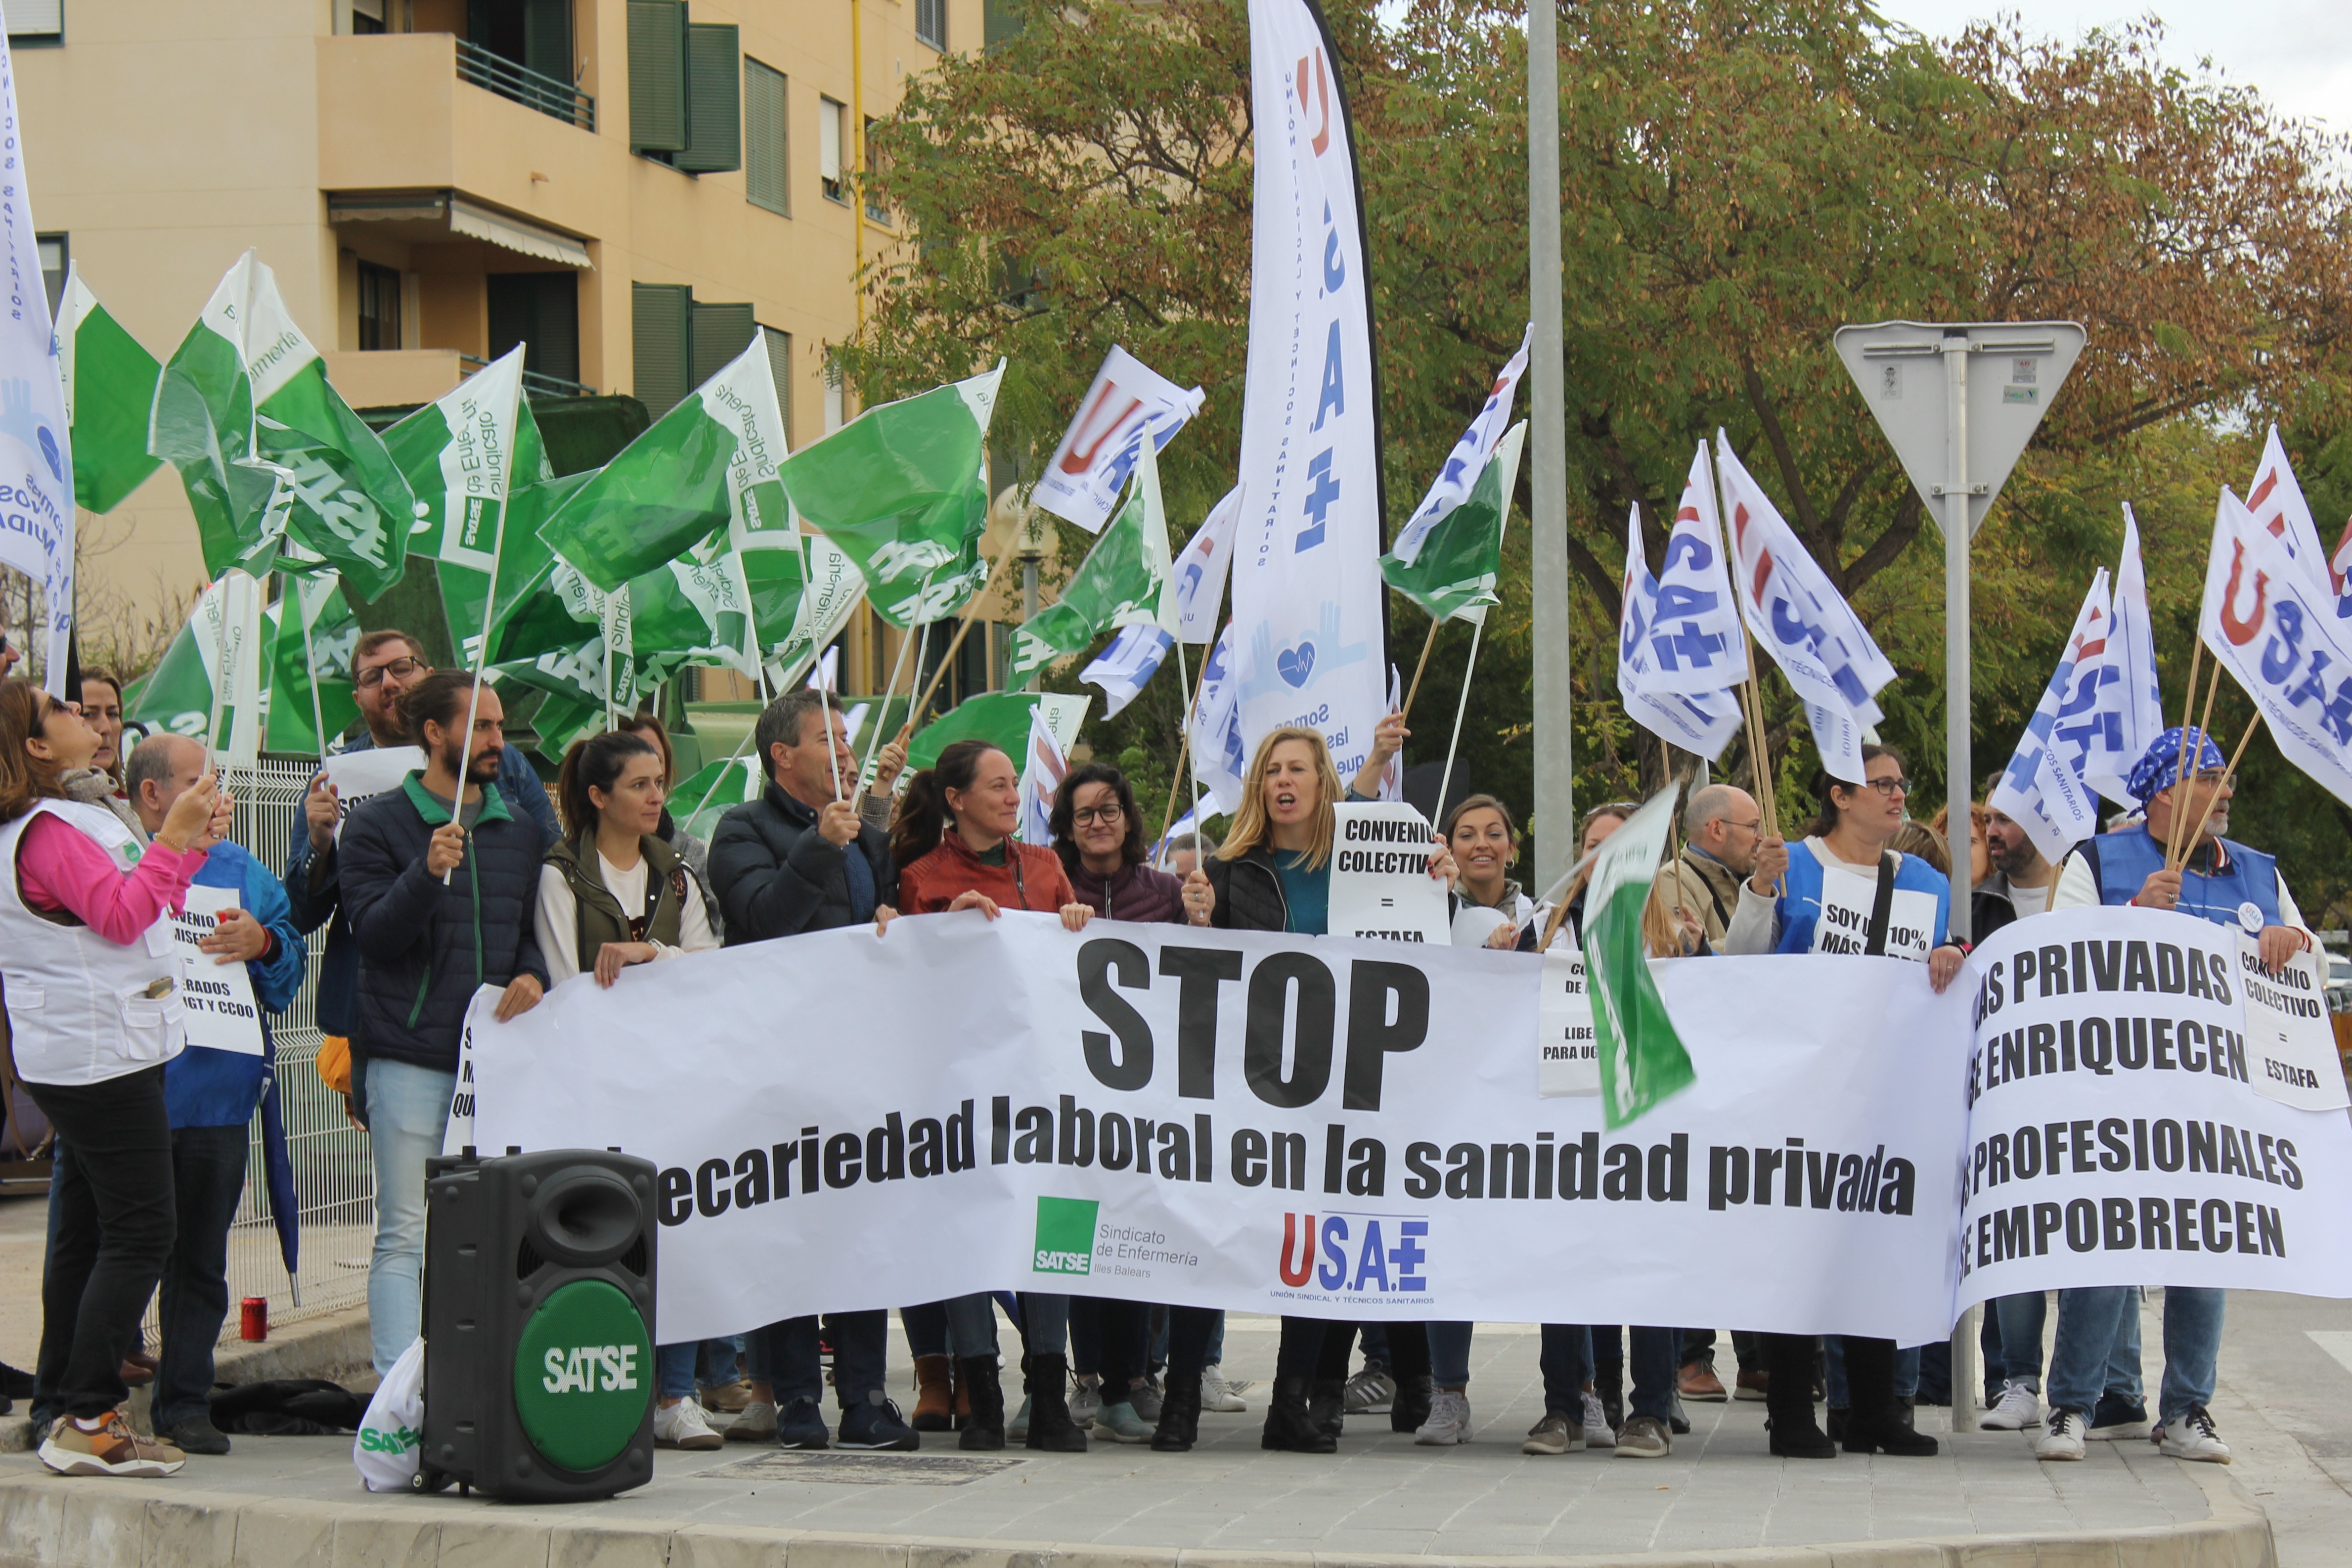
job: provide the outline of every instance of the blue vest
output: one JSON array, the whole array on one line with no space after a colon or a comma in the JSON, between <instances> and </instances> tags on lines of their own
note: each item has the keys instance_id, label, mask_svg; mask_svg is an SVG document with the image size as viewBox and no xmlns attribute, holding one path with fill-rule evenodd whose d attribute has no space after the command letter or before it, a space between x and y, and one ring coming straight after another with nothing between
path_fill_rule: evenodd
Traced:
<instances>
[{"instance_id":1,"label":"blue vest","mask_svg":"<svg viewBox=\"0 0 2352 1568\"><path fill-rule=\"evenodd\" d=\"M1821 912L1824 867L1814 856L1810 839L1790 845L1790 863L1782 895L1775 901L1780 934L1774 952L1786 954L1811 952L1815 928ZM1950 894L1948 879L1916 856L1904 855L1899 858L1894 886L1897 890L1930 893L1936 898L1936 910L1931 947L1943 944L1947 941Z\"/></svg>"},{"instance_id":2,"label":"blue vest","mask_svg":"<svg viewBox=\"0 0 2352 1568\"><path fill-rule=\"evenodd\" d=\"M2263 925L2282 925L2274 858L2225 838L2221 839L2230 866L2218 876L2185 870L2177 910L2221 925L2242 930L2241 907L2251 902L2260 912ZM2080 847L2098 884L2102 904L2110 906L2130 905L2149 875L2163 868L2164 848L2143 824L2118 832L2095 836Z\"/></svg>"}]
</instances>

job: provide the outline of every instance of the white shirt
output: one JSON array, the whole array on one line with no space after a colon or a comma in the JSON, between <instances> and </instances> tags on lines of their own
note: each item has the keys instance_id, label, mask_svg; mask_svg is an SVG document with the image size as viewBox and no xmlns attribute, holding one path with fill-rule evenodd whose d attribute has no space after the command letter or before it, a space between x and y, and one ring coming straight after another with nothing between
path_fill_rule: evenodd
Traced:
<instances>
[{"instance_id":1,"label":"white shirt","mask_svg":"<svg viewBox=\"0 0 2352 1568\"><path fill-rule=\"evenodd\" d=\"M577 902L564 873L551 863L542 868L536 912L537 941L549 971L551 988L583 972L577 943ZM679 946L654 943L658 959L718 948L721 944L712 931L695 878L688 874L681 910ZM603 881L624 911L642 911L646 903L650 862L641 854L635 867L624 870L598 851L597 859ZM588 954L588 967L593 968L594 956Z\"/></svg>"}]
</instances>

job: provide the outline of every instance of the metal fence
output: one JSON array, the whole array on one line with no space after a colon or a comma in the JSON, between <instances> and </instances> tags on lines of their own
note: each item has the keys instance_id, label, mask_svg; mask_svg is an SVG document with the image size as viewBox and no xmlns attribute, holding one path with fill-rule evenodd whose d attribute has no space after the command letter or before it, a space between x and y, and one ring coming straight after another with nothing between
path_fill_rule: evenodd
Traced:
<instances>
[{"instance_id":1,"label":"metal fence","mask_svg":"<svg viewBox=\"0 0 2352 1568\"><path fill-rule=\"evenodd\" d=\"M593 132L596 128L594 99L567 83L530 69L463 38L457 40L457 69L459 79Z\"/></svg>"}]
</instances>

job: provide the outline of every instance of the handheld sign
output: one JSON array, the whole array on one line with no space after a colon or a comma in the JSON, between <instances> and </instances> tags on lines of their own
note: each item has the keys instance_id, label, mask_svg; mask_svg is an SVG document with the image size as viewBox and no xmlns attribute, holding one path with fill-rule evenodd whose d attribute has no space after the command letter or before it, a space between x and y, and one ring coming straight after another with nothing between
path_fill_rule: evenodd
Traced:
<instances>
[{"instance_id":1,"label":"handheld sign","mask_svg":"<svg viewBox=\"0 0 2352 1568\"><path fill-rule=\"evenodd\" d=\"M1814 927L1813 951L1817 952L1864 953L1877 891L1876 880L1834 866L1823 867L1820 915ZM1893 889L1884 953L1926 963L1932 948L1936 904L1934 894L1908 889Z\"/></svg>"},{"instance_id":2,"label":"handheld sign","mask_svg":"<svg viewBox=\"0 0 2352 1568\"><path fill-rule=\"evenodd\" d=\"M328 757L322 765L328 780L337 792L340 816L336 832L339 839L342 822L358 804L376 795L397 788L409 773L421 770L427 764L423 749L413 746L374 748Z\"/></svg>"},{"instance_id":3,"label":"handheld sign","mask_svg":"<svg viewBox=\"0 0 2352 1568\"><path fill-rule=\"evenodd\" d=\"M1327 930L1330 935L1450 945L1446 885L1428 873L1428 861L1437 847L1430 826L1415 808L1398 802L1345 803L1336 805Z\"/></svg>"},{"instance_id":4,"label":"handheld sign","mask_svg":"<svg viewBox=\"0 0 2352 1568\"><path fill-rule=\"evenodd\" d=\"M1591 997L1586 983L1585 956L1581 950L1563 943L1543 953L1539 1016L1540 1027L1538 1090L1539 1097L1599 1096L1601 1088Z\"/></svg>"},{"instance_id":5,"label":"handheld sign","mask_svg":"<svg viewBox=\"0 0 2352 1568\"><path fill-rule=\"evenodd\" d=\"M2337 1055L2317 952L2297 952L2276 975L2263 968L2258 935L2240 932L2238 981L2245 1016L2250 1088L2265 1098L2306 1110L2334 1110L2352 1105L2352 1099Z\"/></svg>"},{"instance_id":6,"label":"handheld sign","mask_svg":"<svg viewBox=\"0 0 2352 1568\"><path fill-rule=\"evenodd\" d=\"M443 1156L455 1157L475 1143L476 1089L476 1049L478 1034L491 1024L503 990L486 984L478 989L462 1021L458 1066L445 1130Z\"/></svg>"},{"instance_id":7,"label":"handheld sign","mask_svg":"<svg viewBox=\"0 0 2352 1568\"><path fill-rule=\"evenodd\" d=\"M182 962L182 994L187 1045L256 1056L264 1055L259 1010L245 963L220 963L216 955L202 952L198 944L214 931L221 910L241 908L244 901L235 889L194 885L188 889L184 910L171 917L172 933Z\"/></svg>"}]
</instances>

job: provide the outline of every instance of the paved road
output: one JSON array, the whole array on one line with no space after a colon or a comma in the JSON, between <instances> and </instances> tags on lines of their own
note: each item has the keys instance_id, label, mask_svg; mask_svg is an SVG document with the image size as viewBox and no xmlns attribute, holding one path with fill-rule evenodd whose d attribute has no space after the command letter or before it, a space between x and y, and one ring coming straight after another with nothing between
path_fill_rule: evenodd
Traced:
<instances>
[{"instance_id":1,"label":"paved road","mask_svg":"<svg viewBox=\"0 0 2352 1568\"><path fill-rule=\"evenodd\" d=\"M2352 1563L2352 1302L2264 1293L2232 1292L2229 1306L2213 1415L2236 1458L2231 1470L2273 1519L2282 1568L2342 1568ZM2160 1325L2152 1311L2145 1322L2146 1362L2152 1389L2160 1368Z\"/></svg>"}]
</instances>

